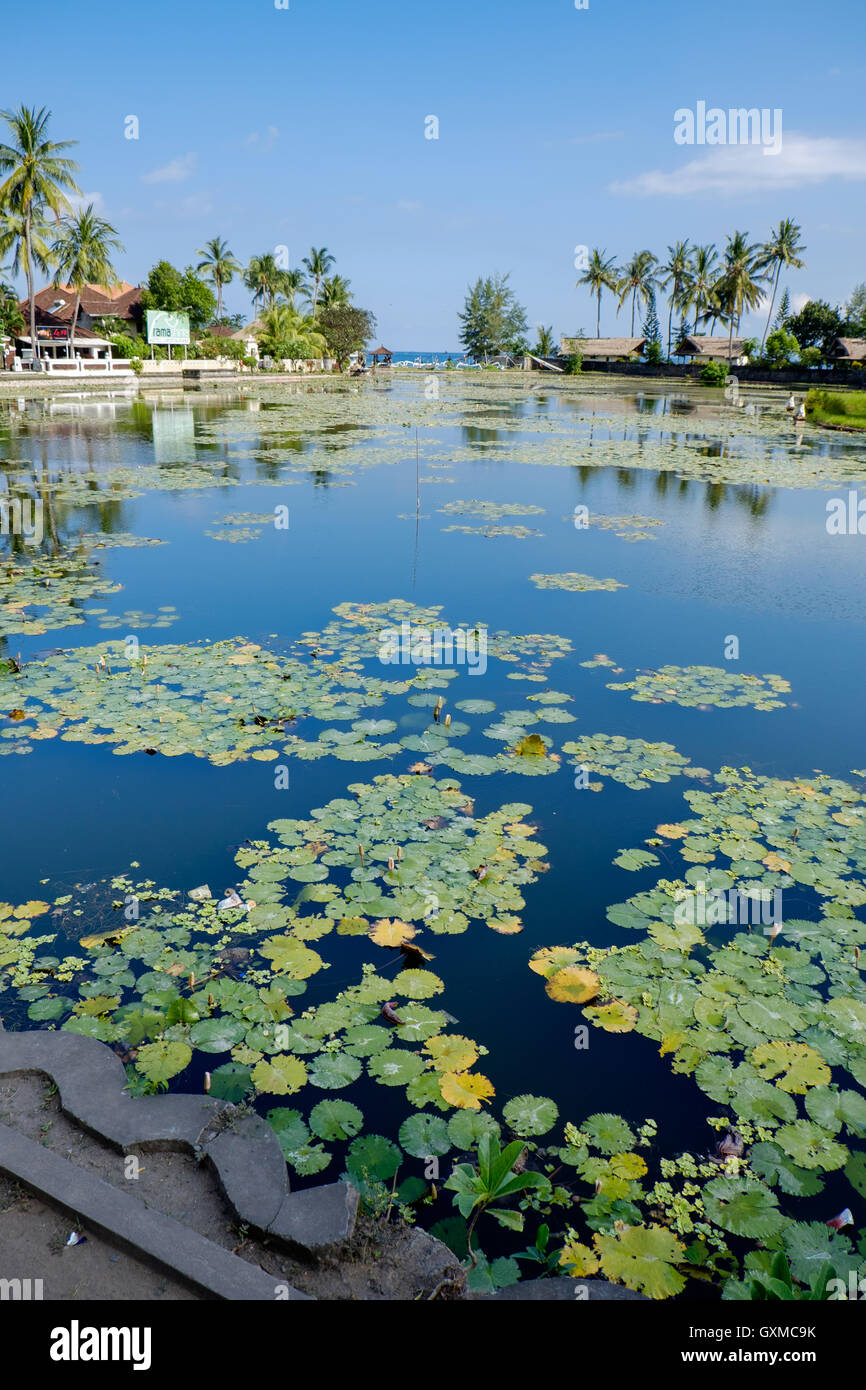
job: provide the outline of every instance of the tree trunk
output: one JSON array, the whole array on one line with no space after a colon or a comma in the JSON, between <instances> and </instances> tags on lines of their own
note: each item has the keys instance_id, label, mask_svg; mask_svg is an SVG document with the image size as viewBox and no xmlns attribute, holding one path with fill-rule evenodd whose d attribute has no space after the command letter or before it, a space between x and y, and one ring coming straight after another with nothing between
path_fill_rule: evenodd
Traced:
<instances>
[{"instance_id":1,"label":"tree trunk","mask_svg":"<svg viewBox=\"0 0 866 1390\"><path fill-rule=\"evenodd\" d=\"M731 305L731 310L729 330L729 367L732 363L732 344L735 310L735 306Z\"/></svg>"},{"instance_id":2,"label":"tree trunk","mask_svg":"<svg viewBox=\"0 0 866 1390\"><path fill-rule=\"evenodd\" d=\"M36 336L33 266L31 213L29 205L25 219L25 234L27 254L27 280L29 305L31 349L35 358L39 358L39 348Z\"/></svg>"},{"instance_id":3,"label":"tree trunk","mask_svg":"<svg viewBox=\"0 0 866 1390\"><path fill-rule=\"evenodd\" d=\"M636 289L633 293L632 304L631 327L631 337L634 338L634 321L635 311Z\"/></svg>"},{"instance_id":4,"label":"tree trunk","mask_svg":"<svg viewBox=\"0 0 866 1390\"><path fill-rule=\"evenodd\" d=\"M781 261L777 260L776 271L768 316L761 342L761 353L763 354L766 338L769 331L775 299L777 291L781 267Z\"/></svg>"},{"instance_id":5,"label":"tree trunk","mask_svg":"<svg viewBox=\"0 0 866 1390\"><path fill-rule=\"evenodd\" d=\"M669 302L669 318L668 341L668 361L670 361L671 351L672 312L673 308L673 295ZM675 285L674 287L674 294L675 292Z\"/></svg>"},{"instance_id":6,"label":"tree trunk","mask_svg":"<svg viewBox=\"0 0 866 1390\"><path fill-rule=\"evenodd\" d=\"M72 357L75 358L75 336L80 310L80 291L77 287L74 312L72 324L71 339Z\"/></svg>"},{"instance_id":7,"label":"tree trunk","mask_svg":"<svg viewBox=\"0 0 866 1390\"><path fill-rule=\"evenodd\" d=\"M597 293L597 338L600 338L600 313L601 291L600 286Z\"/></svg>"}]
</instances>

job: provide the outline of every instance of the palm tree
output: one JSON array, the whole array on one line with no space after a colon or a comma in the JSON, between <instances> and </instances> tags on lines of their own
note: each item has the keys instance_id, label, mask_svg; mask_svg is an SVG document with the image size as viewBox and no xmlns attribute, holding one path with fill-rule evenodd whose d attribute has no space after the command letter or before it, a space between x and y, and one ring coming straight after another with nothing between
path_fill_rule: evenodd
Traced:
<instances>
[{"instance_id":1,"label":"palm tree","mask_svg":"<svg viewBox=\"0 0 866 1390\"><path fill-rule=\"evenodd\" d=\"M337 308L349 306L352 297L349 289L350 281L339 274L323 278L319 303L324 308Z\"/></svg>"},{"instance_id":2,"label":"palm tree","mask_svg":"<svg viewBox=\"0 0 866 1390\"><path fill-rule=\"evenodd\" d=\"M268 355L278 358L303 359L321 357L327 349L326 339L317 327L316 320L310 316L302 316L289 304L275 304L263 314L260 345Z\"/></svg>"},{"instance_id":3,"label":"palm tree","mask_svg":"<svg viewBox=\"0 0 866 1390\"><path fill-rule=\"evenodd\" d=\"M0 112L10 131L10 143L0 143L0 174L9 175L0 188L0 206L23 219L24 254L19 256L26 274L30 314L31 345L37 358L39 351L36 335L33 269L38 260L33 243L34 218L48 210L59 222L61 214L70 209L66 192L81 193L73 175L79 166L63 153L77 143L73 141L51 142L46 135L51 113L46 110L22 106L16 110Z\"/></svg>"},{"instance_id":4,"label":"palm tree","mask_svg":"<svg viewBox=\"0 0 866 1390\"><path fill-rule=\"evenodd\" d=\"M643 250L634 254L631 259L622 269L622 274L616 288L619 294L618 313L626 299L631 295L631 336L634 337L634 326L636 302L640 300L645 308L657 283L656 273L657 259L649 250Z\"/></svg>"},{"instance_id":5,"label":"palm tree","mask_svg":"<svg viewBox=\"0 0 866 1390\"><path fill-rule=\"evenodd\" d=\"M594 249L591 254L586 273L581 279L576 282L577 286L588 285L591 291L597 298L597 337L600 337L600 308L602 291L606 289L616 292L619 274L613 258L605 259L606 251Z\"/></svg>"},{"instance_id":6,"label":"palm tree","mask_svg":"<svg viewBox=\"0 0 866 1390\"><path fill-rule=\"evenodd\" d=\"M555 338L553 326L545 326L541 324L537 326L537 339L534 351L534 355L540 357L547 357L553 355L555 348Z\"/></svg>"},{"instance_id":7,"label":"palm tree","mask_svg":"<svg viewBox=\"0 0 866 1390\"><path fill-rule=\"evenodd\" d=\"M753 308L760 302L765 277L760 273L766 264L763 258L763 248L756 244L749 244L747 233L735 232L726 245L723 272L716 286L716 293L725 313L729 318L729 362L733 360L732 343L735 321L738 329L742 313Z\"/></svg>"},{"instance_id":8,"label":"palm tree","mask_svg":"<svg viewBox=\"0 0 866 1390\"><path fill-rule=\"evenodd\" d=\"M253 306L273 308L281 286L281 278L284 272L278 267L273 253L265 253L251 258L243 277L245 286L252 292Z\"/></svg>"},{"instance_id":9,"label":"palm tree","mask_svg":"<svg viewBox=\"0 0 866 1390\"><path fill-rule=\"evenodd\" d=\"M335 263L335 257L329 253L326 247L318 248L312 247L309 257L303 259L302 263L308 274L313 279L314 287L312 302L312 312L315 317L317 306L320 284Z\"/></svg>"},{"instance_id":10,"label":"palm tree","mask_svg":"<svg viewBox=\"0 0 866 1390\"><path fill-rule=\"evenodd\" d=\"M299 269L281 271L279 290L289 302L290 306L294 309L295 297L299 293L309 298L309 288L303 271Z\"/></svg>"},{"instance_id":11,"label":"palm tree","mask_svg":"<svg viewBox=\"0 0 866 1390\"><path fill-rule=\"evenodd\" d=\"M208 279L213 283L217 293L217 319L222 320L222 294L224 286L231 282L236 272L240 271L241 267L225 241L219 237L214 237L195 253L203 258L197 267L198 272L205 271Z\"/></svg>"},{"instance_id":12,"label":"palm tree","mask_svg":"<svg viewBox=\"0 0 866 1390\"><path fill-rule=\"evenodd\" d=\"M768 269L775 267L772 293L767 320L761 340L762 353L770 324L782 266L792 269L805 268L805 262L799 256L806 248L799 240L802 231L801 227L790 219L782 219L761 249L758 261L759 268Z\"/></svg>"},{"instance_id":13,"label":"palm tree","mask_svg":"<svg viewBox=\"0 0 866 1390\"><path fill-rule=\"evenodd\" d=\"M684 309L688 298L688 288L690 284L692 271L692 249L688 241L679 241L668 247L668 259L661 268L662 274L660 281L661 287L667 290L670 285L669 304L668 349L668 360L671 355L672 312L674 308Z\"/></svg>"},{"instance_id":14,"label":"palm tree","mask_svg":"<svg viewBox=\"0 0 866 1390\"><path fill-rule=\"evenodd\" d=\"M66 283L76 291L71 336L72 351L74 356L75 334L79 317L81 291L87 284L108 287L118 284L118 277L111 261L111 251L123 251L124 247L117 237L115 229L106 221L95 215L93 203L62 220L60 234L50 250L55 267L54 284Z\"/></svg>"},{"instance_id":15,"label":"palm tree","mask_svg":"<svg viewBox=\"0 0 866 1390\"><path fill-rule=\"evenodd\" d=\"M715 306L713 294L714 286L718 278L717 253L713 244L694 247L689 289L691 302L694 306L695 314L693 332L697 332L700 319L710 317Z\"/></svg>"},{"instance_id":16,"label":"palm tree","mask_svg":"<svg viewBox=\"0 0 866 1390\"><path fill-rule=\"evenodd\" d=\"M41 210L37 208L33 212L30 222L29 252L27 233L27 220L24 214L10 212L0 213L0 258L12 252L11 269L14 276L23 270L28 279L28 284L32 283L32 274L28 275L28 265L46 275L50 274L52 263L51 248L48 239L54 230L43 221Z\"/></svg>"}]
</instances>

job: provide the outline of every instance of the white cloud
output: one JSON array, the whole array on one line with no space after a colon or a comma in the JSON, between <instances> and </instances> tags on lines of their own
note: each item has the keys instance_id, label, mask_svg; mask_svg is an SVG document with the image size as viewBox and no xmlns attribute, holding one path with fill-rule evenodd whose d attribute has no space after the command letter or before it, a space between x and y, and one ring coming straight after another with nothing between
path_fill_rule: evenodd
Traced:
<instances>
[{"instance_id":1,"label":"white cloud","mask_svg":"<svg viewBox=\"0 0 866 1390\"><path fill-rule=\"evenodd\" d=\"M264 136L258 131L251 132L241 144L246 147L259 146L264 150L270 150L274 144L279 135L279 129L274 125L267 125Z\"/></svg>"},{"instance_id":2,"label":"white cloud","mask_svg":"<svg viewBox=\"0 0 866 1390\"><path fill-rule=\"evenodd\" d=\"M97 191L69 195L69 202L73 211L77 212L92 205L95 213L100 216L103 214L105 205L103 195Z\"/></svg>"},{"instance_id":3,"label":"white cloud","mask_svg":"<svg viewBox=\"0 0 866 1390\"><path fill-rule=\"evenodd\" d=\"M615 181L607 187L610 193L643 196L666 196L735 195L755 192L768 193L781 189L803 187L835 180L852 182L866 180L866 141L831 137L813 137L786 132L779 154L766 154L760 145L720 145L673 171L651 170L630 180Z\"/></svg>"},{"instance_id":4,"label":"white cloud","mask_svg":"<svg viewBox=\"0 0 866 1390\"><path fill-rule=\"evenodd\" d=\"M419 200L403 199L399 199L396 204L396 209L401 212L408 213L414 213L419 212L422 208L422 204Z\"/></svg>"},{"instance_id":5,"label":"white cloud","mask_svg":"<svg viewBox=\"0 0 866 1390\"><path fill-rule=\"evenodd\" d=\"M149 184L168 182L182 182L188 179L192 174L196 164L197 156L194 152L190 152L185 155L177 157L166 165L156 169L142 176L142 181Z\"/></svg>"}]
</instances>

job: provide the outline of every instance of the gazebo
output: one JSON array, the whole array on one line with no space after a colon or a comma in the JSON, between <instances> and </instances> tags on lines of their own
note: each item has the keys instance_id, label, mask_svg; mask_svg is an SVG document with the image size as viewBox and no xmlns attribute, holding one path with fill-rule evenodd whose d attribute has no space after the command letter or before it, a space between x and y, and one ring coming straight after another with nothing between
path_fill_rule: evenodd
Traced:
<instances>
[{"instance_id":1,"label":"gazebo","mask_svg":"<svg viewBox=\"0 0 866 1390\"><path fill-rule=\"evenodd\" d=\"M392 367L392 352L383 346L379 346L372 354L372 365L375 367L379 366Z\"/></svg>"}]
</instances>

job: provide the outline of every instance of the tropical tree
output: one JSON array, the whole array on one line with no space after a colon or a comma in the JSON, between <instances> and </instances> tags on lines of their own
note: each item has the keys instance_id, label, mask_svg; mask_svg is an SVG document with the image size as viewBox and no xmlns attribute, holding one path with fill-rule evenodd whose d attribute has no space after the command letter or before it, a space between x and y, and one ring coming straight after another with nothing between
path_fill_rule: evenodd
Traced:
<instances>
[{"instance_id":1,"label":"tropical tree","mask_svg":"<svg viewBox=\"0 0 866 1390\"><path fill-rule=\"evenodd\" d=\"M718 277L718 266L716 249L713 244L694 247L689 281L690 301L694 308L694 322L693 333L697 332L700 320L710 318L716 305L714 299L714 287Z\"/></svg>"},{"instance_id":2,"label":"tropical tree","mask_svg":"<svg viewBox=\"0 0 866 1390\"><path fill-rule=\"evenodd\" d=\"M735 232L725 247L723 272L717 283L715 292L724 311L729 318L729 363L733 356L732 347L734 324L738 327L743 312L755 308L760 301L765 278L761 272L766 262L762 260L763 251L759 245L748 243L748 233Z\"/></svg>"},{"instance_id":3,"label":"tropical tree","mask_svg":"<svg viewBox=\"0 0 866 1390\"><path fill-rule=\"evenodd\" d=\"M322 282L319 303L322 308L337 308L351 304L350 281L341 275L334 275L329 277L325 277Z\"/></svg>"},{"instance_id":4,"label":"tropical tree","mask_svg":"<svg viewBox=\"0 0 866 1390\"><path fill-rule=\"evenodd\" d=\"M290 304L275 304L263 314L259 344L263 353L278 359L305 359L322 357L327 349L327 342L316 320L311 317L302 316Z\"/></svg>"},{"instance_id":5,"label":"tropical tree","mask_svg":"<svg viewBox=\"0 0 866 1390\"><path fill-rule=\"evenodd\" d=\"M616 293L619 279L619 273L613 258L606 259L606 251L594 249L591 254L586 273L576 282L577 286L588 285L592 294L597 297L597 337L600 337L600 309L602 292L606 289Z\"/></svg>"},{"instance_id":6,"label":"tropical tree","mask_svg":"<svg viewBox=\"0 0 866 1390\"><path fill-rule=\"evenodd\" d=\"M24 321L15 291L10 285L0 282L0 337L7 336L19 332L24 326Z\"/></svg>"},{"instance_id":7,"label":"tropical tree","mask_svg":"<svg viewBox=\"0 0 866 1390\"><path fill-rule=\"evenodd\" d=\"M547 357L552 355L556 351L554 330L552 326L537 325L537 339L533 354L540 357Z\"/></svg>"},{"instance_id":8,"label":"tropical tree","mask_svg":"<svg viewBox=\"0 0 866 1390\"><path fill-rule=\"evenodd\" d=\"M327 339L328 348L342 370L353 352L362 350L375 333L376 319L372 312L350 305L321 309L316 320L317 326Z\"/></svg>"},{"instance_id":9,"label":"tropical tree","mask_svg":"<svg viewBox=\"0 0 866 1390\"><path fill-rule=\"evenodd\" d=\"M517 352L525 350L524 336L529 328L526 313L509 284L509 274L496 273L486 278L480 277L468 290L463 310L458 316L461 326L459 342L474 361L485 361L492 355L505 351Z\"/></svg>"},{"instance_id":10,"label":"tropical tree","mask_svg":"<svg viewBox=\"0 0 866 1390\"><path fill-rule=\"evenodd\" d=\"M290 269L279 272L278 292L285 297L293 309L296 295L300 294L308 298L310 297L308 284L303 271L299 269Z\"/></svg>"},{"instance_id":11,"label":"tropical tree","mask_svg":"<svg viewBox=\"0 0 866 1390\"><path fill-rule=\"evenodd\" d=\"M314 316L317 311L320 285L335 263L335 258L325 247L319 248L312 247L309 256L303 259L302 264L313 282L312 311Z\"/></svg>"},{"instance_id":12,"label":"tropical tree","mask_svg":"<svg viewBox=\"0 0 866 1390\"><path fill-rule=\"evenodd\" d=\"M188 313L191 328L198 331L212 322L216 306L216 299L208 284L199 277L191 265L181 271L167 261L161 261L154 266L149 273L141 301L143 310L154 309Z\"/></svg>"},{"instance_id":13,"label":"tropical tree","mask_svg":"<svg viewBox=\"0 0 866 1390\"><path fill-rule=\"evenodd\" d=\"M72 322L71 339L73 353L80 308L81 290L88 284L109 287L118 284L118 277L111 260L112 252L125 250L112 225L95 214L93 203L62 220L60 234L50 250L55 267L54 284L66 283L75 290L75 303Z\"/></svg>"},{"instance_id":14,"label":"tropical tree","mask_svg":"<svg viewBox=\"0 0 866 1390\"><path fill-rule=\"evenodd\" d=\"M54 233L54 229L43 220L42 209L33 209L28 232L27 220L24 214L17 212L0 213L0 259L11 253L10 269L13 275L18 275L23 269L29 286L33 284L33 270L39 270L44 276L51 273L52 257L49 239ZM35 326L35 309L33 317Z\"/></svg>"},{"instance_id":15,"label":"tropical tree","mask_svg":"<svg viewBox=\"0 0 866 1390\"><path fill-rule=\"evenodd\" d=\"M199 272L206 271L206 278L214 285L217 295L217 318L222 319L222 305L223 287L231 282L236 272L241 271L241 266L228 247L228 243L219 237L214 237L195 253L203 258L195 269Z\"/></svg>"},{"instance_id":16,"label":"tropical tree","mask_svg":"<svg viewBox=\"0 0 866 1390\"><path fill-rule=\"evenodd\" d=\"M672 313L674 309L684 310L689 302L692 270L692 249L688 241L678 241L667 248L667 259L661 268L660 284L662 288L669 292L669 312L667 356L671 356Z\"/></svg>"},{"instance_id":17,"label":"tropical tree","mask_svg":"<svg viewBox=\"0 0 866 1390\"><path fill-rule=\"evenodd\" d=\"M780 301L779 306L773 326L776 329L784 327L787 319L791 316L791 308L789 290L785 288Z\"/></svg>"},{"instance_id":18,"label":"tropical tree","mask_svg":"<svg viewBox=\"0 0 866 1390\"><path fill-rule=\"evenodd\" d=\"M8 175L0 188L0 208L22 219L24 252L18 256L26 274L30 316L31 344L37 357L40 353L36 336L33 269L38 260L33 240L34 222L51 212L57 221L69 209L68 192L81 193L73 175L79 166L65 154L77 141L50 142L47 134L51 113L44 108L20 106L17 110L0 112L9 129L9 143L0 143L0 175Z\"/></svg>"},{"instance_id":19,"label":"tropical tree","mask_svg":"<svg viewBox=\"0 0 866 1390\"><path fill-rule=\"evenodd\" d=\"M273 308L276 301L277 294L281 292L283 283L282 278L286 273L280 269L272 252L267 252L251 258L243 276L245 286L251 292L254 309Z\"/></svg>"},{"instance_id":20,"label":"tropical tree","mask_svg":"<svg viewBox=\"0 0 866 1390\"><path fill-rule=\"evenodd\" d=\"M631 295L631 336L634 337L635 308L638 301L646 308L657 284L656 275L657 257L647 249L634 254L629 262L624 266L616 288L619 295L617 315L627 298Z\"/></svg>"},{"instance_id":21,"label":"tropical tree","mask_svg":"<svg viewBox=\"0 0 866 1390\"><path fill-rule=\"evenodd\" d=\"M786 218L781 221L761 248L758 260L758 267L773 274L773 285L767 319L761 341L762 352L770 325L782 266L790 269L805 268L805 261L800 258L800 253L806 249L804 244L799 240L802 232L801 227L790 219Z\"/></svg>"}]
</instances>

